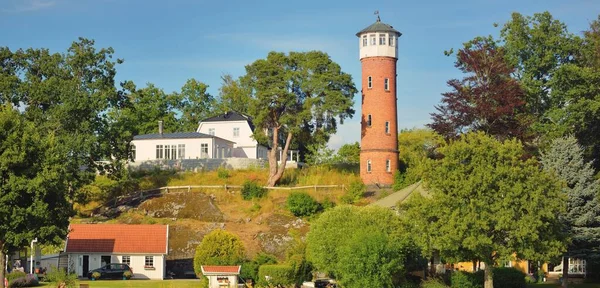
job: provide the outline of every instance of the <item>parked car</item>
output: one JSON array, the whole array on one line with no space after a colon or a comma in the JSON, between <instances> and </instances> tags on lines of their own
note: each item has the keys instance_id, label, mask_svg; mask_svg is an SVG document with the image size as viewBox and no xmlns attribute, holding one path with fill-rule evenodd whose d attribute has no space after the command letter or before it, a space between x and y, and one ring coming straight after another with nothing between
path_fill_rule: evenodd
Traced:
<instances>
[{"instance_id":1,"label":"parked car","mask_svg":"<svg viewBox=\"0 0 600 288\"><path fill-rule=\"evenodd\" d=\"M97 272L101 274L100 279L124 279L126 278L124 274L127 270L133 275L132 269L127 264L115 263L110 263L100 268L88 271L87 276L90 279L92 279L92 273Z\"/></svg>"}]
</instances>

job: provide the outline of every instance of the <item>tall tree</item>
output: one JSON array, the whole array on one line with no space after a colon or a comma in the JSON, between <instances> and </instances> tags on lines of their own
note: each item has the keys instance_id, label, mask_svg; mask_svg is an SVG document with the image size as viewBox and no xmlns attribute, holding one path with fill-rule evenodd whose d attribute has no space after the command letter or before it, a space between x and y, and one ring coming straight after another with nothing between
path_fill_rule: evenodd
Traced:
<instances>
[{"instance_id":1,"label":"tall tree","mask_svg":"<svg viewBox=\"0 0 600 288\"><path fill-rule=\"evenodd\" d=\"M345 144L340 147L337 152L336 159L338 163L357 164L361 163L360 162L360 144L357 142L356 142L349 144Z\"/></svg>"},{"instance_id":2,"label":"tall tree","mask_svg":"<svg viewBox=\"0 0 600 288\"><path fill-rule=\"evenodd\" d=\"M501 139L507 139L513 136L524 140L527 126L522 111L525 104L524 95L517 81L510 77L514 70L506 61L503 47L498 47L491 38L477 38L465 44L466 45L457 54L457 60L455 65L459 70L468 75L461 80L455 79L448 81L448 85L452 88L451 92L443 93L442 105L436 106L438 112L432 114L433 123L429 124L432 129L447 138L453 138L462 133L469 131L482 131Z\"/></svg>"},{"instance_id":3,"label":"tall tree","mask_svg":"<svg viewBox=\"0 0 600 288\"><path fill-rule=\"evenodd\" d=\"M182 131L197 131L200 121L210 116L216 103L214 97L207 92L208 85L205 84L194 79L188 79L182 88L180 93L174 93L178 110L181 112L179 129Z\"/></svg>"},{"instance_id":4,"label":"tall tree","mask_svg":"<svg viewBox=\"0 0 600 288\"><path fill-rule=\"evenodd\" d=\"M218 92L220 92L219 97L217 108L219 112L236 111L240 113L247 114L249 113L249 107L251 99L251 91L246 87L241 84L239 79L234 79L232 75L226 74L221 77L222 81L222 85Z\"/></svg>"},{"instance_id":5,"label":"tall tree","mask_svg":"<svg viewBox=\"0 0 600 288\"><path fill-rule=\"evenodd\" d=\"M465 134L458 140L442 146L438 151L444 156L438 160L427 160L424 180L432 197L426 198L417 194L401 207L406 225L411 233L416 233L426 251L439 250L442 257L452 261L478 260L485 263L485 288L493 288L492 266L500 260L509 260L515 255L517 259L549 259L559 256L564 250L564 239L557 215L563 212L565 207L565 198L560 192L560 187L554 177L540 170L534 159L523 160L524 150L522 145L515 139L502 141L480 132ZM415 219L411 217L415 215L421 215Z\"/></svg>"},{"instance_id":6,"label":"tall tree","mask_svg":"<svg viewBox=\"0 0 600 288\"><path fill-rule=\"evenodd\" d=\"M398 134L399 156L399 171L394 184L394 189L401 189L407 186L415 183L421 180L423 171L423 165L428 158L436 158L436 154L435 149L441 145L444 141L443 137L430 129L415 129L403 130Z\"/></svg>"},{"instance_id":7,"label":"tall tree","mask_svg":"<svg viewBox=\"0 0 600 288\"><path fill-rule=\"evenodd\" d=\"M223 230L217 229L204 236L201 243L197 246L194 259L194 270L197 275L202 275L201 265L241 265L245 259L245 249L243 243L238 236L229 232Z\"/></svg>"},{"instance_id":8,"label":"tall tree","mask_svg":"<svg viewBox=\"0 0 600 288\"><path fill-rule=\"evenodd\" d=\"M254 123L256 127L254 137L260 139L270 138L271 149L268 155L269 163L269 173L268 186L274 186L283 175L286 164L286 156L278 166L279 146L283 146L283 156L287 154L294 137L310 135L310 139L317 139L326 143L330 135L337 130L337 119L341 121L353 115L353 97L356 90L350 75L343 72L338 64L332 61L328 55L322 52L313 51L300 53L292 51L288 54L272 52L264 59L258 60L246 67L246 75L242 77L241 83L251 91L250 113L253 117Z\"/></svg>"},{"instance_id":9,"label":"tall tree","mask_svg":"<svg viewBox=\"0 0 600 288\"><path fill-rule=\"evenodd\" d=\"M26 120L24 116L9 104L5 104L0 107L0 232L2 236L0 240L0 271L0 279L4 279L5 265L4 260L8 252L28 245L29 241L37 237L39 242L47 244L59 244L66 237L69 217L73 215L72 205L68 200L69 183L68 170L64 165L68 159L65 149L57 144L58 138L51 133L45 137L34 123ZM4 282L0 280L0 287L4 287Z\"/></svg>"},{"instance_id":10,"label":"tall tree","mask_svg":"<svg viewBox=\"0 0 600 288\"><path fill-rule=\"evenodd\" d=\"M588 262L600 260L600 203L598 194L600 190L600 179L594 179L594 170L590 162L585 162L582 149L574 137L556 138L547 152L542 154L541 161L545 170L555 175L565 183L561 191L567 196L567 211L562 219L572 240L563 259L563 279L568 279L568 258L586 259ZM564 288L568 281L564 281Z\"/></svg>"}]
</instances>

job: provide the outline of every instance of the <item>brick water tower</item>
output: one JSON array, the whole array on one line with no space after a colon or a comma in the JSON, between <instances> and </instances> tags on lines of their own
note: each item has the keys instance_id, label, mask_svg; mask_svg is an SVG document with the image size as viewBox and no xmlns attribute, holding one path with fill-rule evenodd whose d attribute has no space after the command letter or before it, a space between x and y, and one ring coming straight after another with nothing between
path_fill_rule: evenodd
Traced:
<instances>
[{"instance_id":1,"label":"brick water tower","mask_svg":"<svg viewBox=\"0 0 600 288\"><path fill-rule=\"evenodd\" d=\"M368 185L393 185L393 174L398 168L398 141L396 84L397 44L401 33L389 25L381 22L377 15L377 21L373 24L358 32L360 57L362 68L361 146L360 157L360 175L363 182Z\"/></svg>"}]
</instances>

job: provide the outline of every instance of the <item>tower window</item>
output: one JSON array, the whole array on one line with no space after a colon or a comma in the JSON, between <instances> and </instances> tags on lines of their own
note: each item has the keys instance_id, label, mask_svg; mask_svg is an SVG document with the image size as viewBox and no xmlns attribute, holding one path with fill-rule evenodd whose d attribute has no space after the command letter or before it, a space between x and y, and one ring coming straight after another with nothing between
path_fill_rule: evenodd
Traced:
<instances>
[{"instance_id":1,"label":"tower window","mask_svg":"<svg viewBox=\"0 0 600 288\"><path fill-rule=\"evenodd\" d=\"M386 34L379 34L379 45L386 45Z\"/></svg>"},{"instance_id":2,"label":"tower window","mask_svg":"<svg viewBox=\"0 0 600 288\"><path fill-rule=\"evenodd\" d=\"M389 46L394 46L394 35L393 37L390 33L389 38Z\"/></svg>"},{"instance_id":3,"label":"tower window","mask_svg":"<svg viewBox=\"0 0 600 288\"><path fill-rule=\"evenodd\" d=\"M367 117L367 127L371 127L372 119L372 118L371 114L368 114Z\"/></svg>"},{"instance_id":4,"label":"tower window","mask_svg":"<svg viewBox=\"0 0 600 288\"><path fill-rule=\"evenodd\" d=\"M384 89L387 91L389 91L389 78L385 78L384 81Z\"/></svg>"},{"instance_id":5,"label":"tower window","mask_svg":"<svg viewBox=\"0 0 600 288\"><path fill-rule=\"evenodd\" d=\"M371 164L371 160L367 160L367 172L371 172L372 170Z\"/></svg>"},{"instance_id":6,"label":"tower window","mask_svg":"<svg viewBox=\"0 0 600 288\"><path fill-rule=\"evenodd\" d=\"M391 160L387 159L386 162L386 172L391 172Z\"/></svg>"},{"instance_id":7,"label":"tower window","mask_svg":"<svg viewBox=\"0 0 600 288\"><path fill-rule=\"evenodd\" d=\"M363 48L365 45L366 47L368 43L367 39L367 35L363 35L362 40L362 44Z\"/></svg>"},{"instance_id":8,"label":"tower window","mask_svg":"<svg viewBox=\"0 0 600 288\"><path fill-rule=\"evenodd\" d=\"M371 45L375 46L376 44L376 35L374 34L372 34L371 33L370 38Z\"/></svg>"},{"instance_id":9,"label":"tower window","mask_svg":"<svg viewBox=\"0 0 600 288\"><path fill-rule=\"evenodd\" d=\"M390 125L389 125L390 123L391 122L387 121L385 123L385 132L386 134L390 134Z\"/></svg>"},{"instance_id":10,"label":"tower window","mask_svg":"<svg viewBox=\"0 0 600 288\"><path fill-rule=\"evenodd\" d=\"M372 88L372 77L370 76L368 76L368 87L369 89Z\"/></svg>"}]
</instances>

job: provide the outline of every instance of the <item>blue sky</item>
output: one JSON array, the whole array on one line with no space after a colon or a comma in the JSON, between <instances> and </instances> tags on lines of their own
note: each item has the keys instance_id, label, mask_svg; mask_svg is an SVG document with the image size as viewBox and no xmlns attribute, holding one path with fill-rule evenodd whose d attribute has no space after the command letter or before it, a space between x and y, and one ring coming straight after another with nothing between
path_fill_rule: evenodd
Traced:
<instances>
[{"instance_id":1,"label":"blue sky","mask_svg":"<svg viewBox=\"0 0 600 288\"><path fill-rule=\"evenodd\" d=\"M46 47L55 52L63 52L79 36L95 40L98 47L114 47L116 57L126 59L118 68L118 80L133 80L140 88L150 81L167 92L178 91L188 78L194 78L210 85L209 92L217 96L222 74L231 74L236 77L244 74L244 66L267 55L269 51L298 51L321 50L329 54L347 73L351 74L359 90L361 73L356 33L375 21L374 11L379 9L382 20L403 33L399 41L398 80L398 122L400 128L421 127L430 121L430 117L443 92L447 91L446 80L462 77L453 66L454 58L444 56L443 51L452 48L459 48L461 44L477 36L498 35L499 28L493 28L494 23L504 24L513 12L531 15L536 12L549 11L556 18L566 23L572 33L581 33L600 13L600 0L537 0L391 1L325 1L250 1L246 0L214 1L173 0L169 1L139 0L0 0L0 45L11 48ZM358 93L355 97L357 115L340 127L329 143L332 148L360 140L360 97Z\"/></svg>"}]
</instances>

